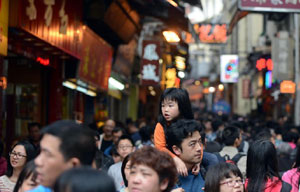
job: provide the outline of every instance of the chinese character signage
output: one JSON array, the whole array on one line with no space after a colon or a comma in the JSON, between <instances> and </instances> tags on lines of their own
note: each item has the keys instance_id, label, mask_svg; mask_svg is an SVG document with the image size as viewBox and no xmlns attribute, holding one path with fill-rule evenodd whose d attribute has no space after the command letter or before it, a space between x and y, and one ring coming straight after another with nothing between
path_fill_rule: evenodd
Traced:
<instances>
[{"instance_id":1,"label":"chinese character signage","mask_svg":"<svg viewBox=\"0 0 300 192\"><path fill-rule=\"evenodd\" d=\"M8 14L9 4L9 0L0 0L0 55L6 56L7 54L8 34Z\"/></svg>"},{"instance_id":2,"label":"chinese character signage","mask_svg":"<svg viewBox=\"0 0 300 192\"><path fill-rule=\"evenodd\" d=\"M226 43L227 39L227 25L225 24L195 24L194 27L194 29L199 38L200 42L203 43Z\"/></svg>"},{"instance_id":3,"label":"chinese character signage","mask_svg":"<svg viewBox=\"0 0 300 192\"><path fill-rule=\"evenodd\" d=\"M293 53L294 47L294 41L293 39L288 37L286 38L281 38L275 37L272 41L272 58L274 65L273 74L273 78L277 80L292 80L294 77L294 57Z\"/></svg>"},{"instance_id":4,"label":"chinese character signage","mask_svg":"<svg viewBox=\"0 0 300 192\"><path fill-rule=\"evenodd\" d=\"M79 78L90 83L94 86L103 90L108 90L108 80L110 76L113 52L113 48L91 30L88 28L84 28L83 33L82 50L81 57L82 57L79 68Z\"/></svg>"},{"instance_id":5,"label":"chinese character signage","mask_svg":"<svg viewBox=\"0 0 300 192\"><path fill-rule=\"evenodd\" d=\"M220 67L221 67L220 72L221 78L221 82L226 83L234 83L238 81L239 74L238 71L238 56L236 55L221 55L220 62L221 62Z\"/></svg>"},{"instance_id":6,"label":"chinese character signage","mask_svg":"<svg viewBox=\"0 0 300 192\"><path fill-rule=\"evenodd\" d=\"M296 85L293 81L285 80L281 82L280 85L280 93L293 93L291 94L295 93L296 89Z\"/></svg>"},{"instance_id":7,"label":"chinese character signage","mask_svg":"<svg viewBox=\"0 0 300 192\"><path fill-rule=\"evenodd\" d=\"M82 18L82 0L78 0L75 4L73 0L34 0L10 0L10 8L9 25L12 27L17 27L22 29L52 45L57 47L70 54L75 57L80 58L80 42L82 30L82 26L81 22Z\"/></svg>"},{"instance_id":8,"label":"chinese character signage","mask_svg":"<svg viewBox=\"0 0 300 192\"><path fill-rule=\"evenodd\" d=\"M155 41L145 40L143 42L143 47L141 68L141 72L142 76L141 83L143 85L154 85L158 84L160 80L159 75L159 69L160 49L160 45L159 41Z\"/></svg>"},{"instance_id":9,"label":"chinese character signage","mask_svg":"<svg viewBox=\"0 0 300 192\"><path fill-rule=\"evenodd\" d=\"M250 11L257 11L280 12L300 12L300 1L298 0L239 0L239 7L241 10Z\"/></svg>"}]
</instances>

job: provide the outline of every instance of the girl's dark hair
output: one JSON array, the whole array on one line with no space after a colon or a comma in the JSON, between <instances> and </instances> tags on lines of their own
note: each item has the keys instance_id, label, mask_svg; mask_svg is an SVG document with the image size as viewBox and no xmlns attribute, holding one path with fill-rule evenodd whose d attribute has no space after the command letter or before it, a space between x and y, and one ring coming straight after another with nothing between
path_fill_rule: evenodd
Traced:
<instances>
[{"instance_id":1,"label":"girl's dark hair","mask_svg":"<svg viewBox=\"0 0 300 192\"><path fill-rule=\"evenodd\" d=\"M300 146L297 146L297 151L295 163L294 168L298 168L297 169L298 174L300 171ZM300 176L298 182L298 188L300 185Z\"/></svg>"},{"instance_id":2,"label":"girl's dark hair","mask_svg":"<svg viewBox=\"0 0 300 192\"><path fill-rule=\"evenodd\" d=\"M258 140L253 142L248 151L247 160L246 173L248 181L249 180L248 184L247 189L248 192L255 192L262 191L268 178L272 179L273 177L277 177L279 182L281 181L281 177L279 176L278 169L278 162L276 152L276 150L273 144L268 140Z\"/></svg>"},{"instance_id":3,"label":"girl's dark hair","mask_svg":"<svg viewBox=\"0 0 300 192\"><path fill-rule=\"evenodd\" d=\"M128 184L128 181L125 174L125 168L127 163L130 159L131 154L128 154L124 159L122 163L121 170L122 177L124 182L124 184L127 188Z\"/></svg>"},{"instance_id":4,"label":"girl's dark hair","mask_svg":"<svg viewBox=\"0 0 300 192\"><path fill-rule=\"evenodd\" d=\"M54 192L66 192L64 191L73 192L97 192L101 191L110 192L114 192L116 191L113 179L110 177L103 171L96 170L90 167L80 167L78 168L73 168L68 170L61 174L57 180L56 181L54 187Z\"/></svg>"},{"instance_id":5,"label":"girl's dark hair","mask_svg":"<svg viewBox=\"0 0 300 192\"><path fill-rule=\"evenodd\" d=\"M29 142L25 140L26 141L20 141L13 146L10 151L11 152L17 145L21 145L24 146L26 153L26 163L30 161L35 158L37 154L35 149L33 145ZM13 168L10 162L10 157L8 157L7 166L7 170L6 175L9 177L11 177L13 173Z\"/></svg>"},{"instance_id":6,"label":"girl's dark hair","mask_svg":"<svg viewBox=\"0 0 300 192\"><path fill-rule=\"evenodd\" d=\"M167 125L167 123L164 117L163 118L161 107L164 100L169 100L176 101L178 105L179 111L180 116L176 119L184 118L185 119L194 119L191 104L188 93L185 89L179 88L167 88L162 94L160 100L159 106L159 111L158 122L165 128Z\"/></svg>"},{"instance_id":7,"label":"girl's dark hair","mask_svg":"<svg viewBox=\"0 0 300 192\"><path fill-rule=\"evenodd\" d=\"M205 178L205 192L220 192L220 181L226 178L230 178L232 173L234 175L243 179L243 178L242 174L237 166L230 163L219 163L209 168Z\"/></svg>"},{"instance_id":8,"label":"girl's dark hair","mask_svg":"<svg viewBox=\"0 0 300 192\"><path fill-rule=\"evenodd\" d=\"M35 181L37 176L37 172L35 171L36 167L34 163L34 160L29 161L31 162L26 163L25 167L24 167L19 176L15 186L13 192L18 192L20 187L21 187L24 181L24 180L28 179L32 174L32 180Z\"/></svg>"}]
</instances>

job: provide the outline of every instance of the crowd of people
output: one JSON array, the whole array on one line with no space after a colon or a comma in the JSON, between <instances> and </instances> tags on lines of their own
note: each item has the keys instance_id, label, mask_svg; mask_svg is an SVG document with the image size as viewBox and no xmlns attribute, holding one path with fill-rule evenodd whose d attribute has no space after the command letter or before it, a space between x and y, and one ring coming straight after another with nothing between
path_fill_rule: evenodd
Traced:
<instances>
[{"instance_id":1,"label":"crowd of people","mask_svg":"<svg viewBox=\"0 0 300 192\"><path fill-rule=\"evenodd\" d=\"M263 117L244 117L236 115L229 116L194 110L190 102L188 92L180 88L169 88L162 93L159 105L159 116L154 124L144 121L134 122L129 118L124 125L109 118L101 128L80 124L70 120L60 120L42 128L38 123L32 123L28 125L29 139L17 141L10 148L7 158L0 157L0 192L51 192L97 192L202 192L298 192L300 180L300 152L299 127L293 125L288 117L283 116L277 120L270 119ZM0 142L0 154L3 154L3 144Z\"/></svg>"}]
</instances>

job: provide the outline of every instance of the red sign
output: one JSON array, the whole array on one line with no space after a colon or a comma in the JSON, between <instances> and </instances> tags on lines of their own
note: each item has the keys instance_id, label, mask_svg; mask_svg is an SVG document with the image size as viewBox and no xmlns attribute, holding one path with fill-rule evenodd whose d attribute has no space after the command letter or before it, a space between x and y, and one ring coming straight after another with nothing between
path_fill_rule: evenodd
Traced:
<instances>
[{"instance_id":1,"label":"red sign","mask_svg":"<svg viewBox=\"0 0 300 192\"><path fill-rule=\"evenodd\" d=\"M37 57L36 61L45 66L48 66L50 63L49 59L44 59L40 57Z\"/></svg>"},{"instance_id":2,"label":"red sign","mask_svg":"<svg viewBox=\"0 0 300 192\"><path fill-rule=\"evenodd\" d=\"M266 68L270 71L274 70L273 69L273 64L272 59L267 59L267 60L264 58L260 58L260 59L256 61L256 68L260 71Z\"/></svg>"},{"instance_id":3,"label":"red sign","mask_svg":"<svg viewBox=\"0 0 300 192\"><path fill-rule=\"evenodd\" d=\"M300 12L300 2L297 0L239 0L239 7L241 10L252 11L257 11L262 12L260 11L277 12Z\"/></svg>"},{"instance_id":4,"label":"red sign","mask_svg":"<svg viewBox=\"0 0 300 192\"><path fill-rule=\"evenodd\" d=\"M198 34L200 42L205 43L226 43L227 39L227 25L225 24L200 24L202 25L195 24L194 27L196 33Z\"/></svg>"},{"instance_id":5,"label":"red sign","mask_svg":"<svg viewBox=\"0 0 300 192\"><path fill-rule=\"evenodd\" d=\"M9 25L12 27L16 27L20 28L41 39L57 47L75 57L80 58L80 41L82 30L82 26L81 22L82 18L82 0L78 0L75 4L73 0L62 0L58 1L52 0L41 0L37 1L23 0L10 0L9 21Z\"/></svg>"},{"instance_id":6,"label":"red sign","mask_svg":"<svg viewBox=\"0 0 300 192\"><path fill-rule=\"evenodd\" d=\"M79 78L92 84L92 85L104 90L108 90L108 80L110 76L111 70L113 51L112 47L101 38L94 33L93 31L86 27L83 31L82 50L81 57L82 59L80 63L79 70Z\"/></svg>"},{"instance_id":7,"label":"red sign","mask_svg":"<svg viewBox=\"0 0 300 192\"><path fill-rule=\"evenodd\" d=\"M142 73L141 84L144 85L156 85L158 84L160 80L159 73L159 69L160 49L160 43L161 42L157 41L144 40L143 43L142 59L141 64L141 75Z\"/></svg>"}]
</instances>

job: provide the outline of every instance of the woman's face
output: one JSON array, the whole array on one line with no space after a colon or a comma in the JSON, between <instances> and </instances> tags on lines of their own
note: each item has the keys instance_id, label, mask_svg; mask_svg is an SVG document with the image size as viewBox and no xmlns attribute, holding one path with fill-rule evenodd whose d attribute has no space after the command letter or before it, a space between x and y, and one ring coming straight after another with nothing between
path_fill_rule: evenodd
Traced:
<instances>
[{"instance_id":1,"label":"woman's face","mask_svg":"<svg viewBox=\"0 0 300 192\"><path fill-rule=\"evenodd\" d=\"M26 162L27 156L25 149L23 145L16 145L10 153L10 162L13 168L23 168Z\"/></svg>"},{"instance_id":2,"label":"woman's face","mask_svg":"<svg viewBox=\"0 0 300 192\"><path fill-rule=\"evenodd\" d=\"M130 159L126 164L124 171L126 179L127 179L127 182L129 180L130 170L130 168L131 164Z\"/></svg>"},{"instance_id":3,"label":"woman's face","mask_svg":"<svg viewBox=\"0 0 300 192\"><path fill-rule=\"evenodd\" d=\"M36 187L37 187L38 183L32 178L33 176L32 172L31 174L28 178L24 180L18 191L19 192L23 192L28 191Z\"/></svg>"},{"instance_id":4,"label":"woman's face","mask_svg":"<svg viewBox=\"0 0 300 192\"><path fill-rule=\"evenodd\" d=\"M220 185L220 192L244 192L244 188L243 181L241 178L236 176L231 173L230 176L230 178L225 178L221 180Z\"/></svg>"},{"instance_id":5,"label":"woman's face","mask_svg":"<svg viewBox=\"0 0 300 192\"><path fill-rule=\"evenodd\" d=\"M133 165L130 170L130 174L128 182L128 188L130 192L161 192L167 188L168 182L166 182L160 183L159 178L159 177L156 171L149 167L145 165Z\"/></svg>"}]
</instances>

